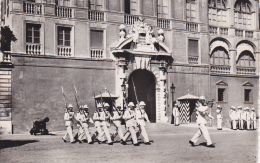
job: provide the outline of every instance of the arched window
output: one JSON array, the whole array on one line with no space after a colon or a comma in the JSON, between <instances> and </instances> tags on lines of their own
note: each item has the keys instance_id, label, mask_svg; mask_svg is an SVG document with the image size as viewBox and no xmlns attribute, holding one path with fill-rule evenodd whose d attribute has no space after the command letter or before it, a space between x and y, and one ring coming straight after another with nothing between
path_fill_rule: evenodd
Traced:
<instances>
[{"instance_id":1,"label":"arched window","mask_svg":"<svg viewBox=\"0 0 260 163\"><path fill-rule=\"evenodd\" d=\"M240 55L237 62L237 66L246 67L255 67L255 61L253 55L250 51L243 51Z\"/></svg>"},{"instance_id":2,"label":"arched window","mask_svg":"<svg viewBox=\"0 0 260 163\"><path fill-rule=\"evenodd\" d=\"M192 22L196 22L197 20L197 5L196 0L186 0L186 20Z\"/></svg>"},{"instance_id":3,"label":"arched window","mask_svg":"<svg viewBox=\"0 0 260 163\"><path fill-rule=\"evenodd\" d=\"M209 9L209 23L210 25L219 26L223 26L227 21L227 11L226 7L227 3L227 0L210 0L208 1Z\"/></svg>"},{"instance_id":4,"label":"arched window","mask_svg":"<svg viewBox=\"0 0 260 163\"><path fill-rule=\"evenodd\" d=\"M216 47L212 53L210 60L210 63L213 65L224 65L228 66L229 64L229 59L228 52L222 47L217 47L217 49Z\"/></svg>"},{"instance_id":5,"label":"arched window","mask_svg":"<svg viewBox=\"0 0 260 163\"><path fill-rule=\"evenodd\" d=\"M252 28L252 14L251 3L247 0L237 0L234 7L235 11L235 27L244 29L248 29Z\"/></svg>"}]
</instances>

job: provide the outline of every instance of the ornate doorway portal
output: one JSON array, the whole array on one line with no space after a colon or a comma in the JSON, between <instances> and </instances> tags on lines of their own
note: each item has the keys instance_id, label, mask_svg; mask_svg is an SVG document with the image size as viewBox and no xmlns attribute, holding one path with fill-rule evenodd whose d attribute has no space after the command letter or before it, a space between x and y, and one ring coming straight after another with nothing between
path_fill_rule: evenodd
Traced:
<instances>
[{"instance_id":1,"label":"ornate doorway portal","mask_svg":"<svg viewBox=\"0 0 260 163\"><path fill-rule=\"evenodd\" d=\"M146 105L145 109L149 119L152 122L156 122L156 105L155 92L155 88L156 82L155 84L156 79L155 77L150 71L146 70L139 69L132 72L129 77L128 82L129 87L128 88L128 99L129 103L131 101L137 104L137 99L140 103L140 101L144 101ZM135 90L134 88L135 85Z\"/></svg>"}]
</instances>

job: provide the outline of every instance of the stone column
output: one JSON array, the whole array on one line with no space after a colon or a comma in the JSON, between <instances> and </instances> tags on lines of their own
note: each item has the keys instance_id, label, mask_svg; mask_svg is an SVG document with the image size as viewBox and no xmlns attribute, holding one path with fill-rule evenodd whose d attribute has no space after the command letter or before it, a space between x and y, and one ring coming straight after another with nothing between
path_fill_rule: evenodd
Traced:
<instances>
[{"instance_id":1,"label":"stone column","mask_svg":"<svg viewBox=\"0 0 260 163\"><path fill-rule=\"evenodd\" d=\"M230 63L231 69L230 70L230 74L236 74L236 49L231 49L229 50L230 58Z\"/></svg>"},{"instance_id":2,"label":"stone column","mask_svg":"<svg viewBox=\"0 0 260 163\"><path fill-rule=\"evenodd\" d=\"M167 123L168 121L168 119L166 115L166 69L164 64L161 64L160 68L159 66L160 72L160 122L163 123Z\"/></svg>"},{"instance_id":3,"label":"stone column","mask_svg":"<svg viewBox=\"0 0 260 163\"><path fill-rule=\"evenodd\" d=\"M118 97L117 102L121 103L122 105L123 101L123 94L121 86L125 80L126 79L126 75L125 71L126 63L125 59L119 59L118 61L117 68L116 81L116 94L119 95L119 99Z\"/></svg>"}]
</instances>

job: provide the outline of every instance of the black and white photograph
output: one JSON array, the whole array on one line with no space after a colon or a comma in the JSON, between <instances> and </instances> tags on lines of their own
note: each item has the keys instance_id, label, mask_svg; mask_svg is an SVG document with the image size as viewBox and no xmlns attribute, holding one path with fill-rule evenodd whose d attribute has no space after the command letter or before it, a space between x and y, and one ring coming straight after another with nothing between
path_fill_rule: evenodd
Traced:
<instances>
[{"instance_id":1,"label":"black and white photograph","mask_svg":"<svg viewBox=\"0 0 260 163\"><path fill-rule=\"evenodd\" d=\"M81 163L85 162L94 163L205 163L209 162L218 163L254 163L259 162L259 149L260 67L260 0L255 0L0 0L0 112L0 163Z\"/></svg>"}]
</instances>

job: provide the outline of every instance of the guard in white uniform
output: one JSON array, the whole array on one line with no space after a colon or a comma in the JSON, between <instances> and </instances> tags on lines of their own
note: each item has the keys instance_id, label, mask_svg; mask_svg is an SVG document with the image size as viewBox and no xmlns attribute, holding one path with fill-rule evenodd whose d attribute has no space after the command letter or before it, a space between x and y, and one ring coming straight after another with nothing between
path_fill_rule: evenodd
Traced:
<instances>
[{"instance_id":1,"label":"guard in white uniform","mask_svg":"<svg viewBox=\"0 0 260 163\"><path fill-rule=\"evenodd\" d=\"M74 140L72 128L73 124L72 120L74 117L73 107L71 103L70 105L69 103L68 108L65 113L64 115L65 125L67 129L67 132L62 139L63 139L64 142L66 142L66 139L69 135L70 141L71 143L75 143L76 141Z\"/></svg>"},{"instance_id":2,"label":"guard in white uniform","mask_svg":"<svg viewBox=\"0 0 260 163\"><path fill-rule=\"evenodd\" d=\"M112 120L116 128L116 132L113 134L112 135L112 140L114 140L114 139L118 134L122 143L123 143L123 138L124 140L122 127L121 123L122 113L120 110L121 110L121 104L117 104L116 107L118 108L114 108L113 106L113 111L110 119Z\"/></svg>"},{"instance_id":3,"label":"guard in white uniform","mask_svg":"<svg viewBox=\"0 0 260 163\"><path fill-rule=\"evenodd\" d=\"M77 133L74 137L74 139L78 141L79 143L83 143L82 142L84 138L85 140L86 136L85 134L82 126L81 115L83 112L83 108L82 104L79 108L78 112L74 115L76 116L74 116L77 121L77 125L79 128Z\"/></svg>"},{"instance_id":4,"label":"guard in white uniform","mask_svg":"<svg viewBox=\"0 0 260 163\"><path fill-rule=\"evenodd\" d=\"M207 142L207 147L211 147L214 148L215 146L212 142L210 138L209 133L206 127L207 122L205 118L206 116L206 114L209 118L214 119L209 113L208 110L208 106L205 105L205 97L203 96L202 95L199 99L199 103L201 104L198 104L196 113L197 115L197 124L199 125L199 129L198 131L189 142L193 147L195 142L196 143L201 135L203 134L203 135Z\"/></svg>"},{"instance_id":5,"label":"guard in white uniform","mask_svg":"<svg viewBox=\"0 0 260 163\"><path fill-rule=\"evenodd\" d=\"M137 139L135 128L135 124L134 120L135 116L134 111L134 106L133 102L131 102L128 105L128 107L125 111L123 115L123 119L125 120L127 130L128 130L125 135L123 141L123 145L126 145L126 141L130 134L131 134L132 140L134 144L134 146L139 146L139 142L138 144Z\"/></svg>"},{"instance_id":6,"label":"guard in white uniform","mask_svg":"<svg viewBox=\"0 0 260 163\"><path fill-rule=\"evenodd\" d=\"M231 121L231 129L236 130L237 129L237 125L236 121L237 119L237 115L236 108L233 106L231 106L229 113L229 114Z\"/></svg>"},{"instance_id":7,"label":"guard in white uniform","mask_svg":"<svg viewBox=\"0 0 260 163\"><path fill-rule=\"evenodd\" d=\"M253 107L251 110L250 117L251 125L251 129L254 130L256 129L256 115L255 110Z\"/></svg>"},{"instance_id":8,"label":"guard in white uniform","mask_svg":"<svg viewBox=\"0 0 260 163\"><path fill-rule=\"evenodd\" d=\"M244 126L243 119L243 113L244 115L242 108L242 106L238 106L237 111L237 118L238 122L237 120L238 124L238 129L243 130L243 124Z\"/></svg>"},{"instance_id":9,"label":"guard in white uniform","mask_svg":"<svg viewBox=\"0 0 260 163\"><path fill-rule=\"evenodd\" d=\"M93 144L93 142L90 135L89 128L89 123L94 123L92 119L90 118L88 110L88 106L87 105L83 105L81 111L80 109L80 113L77 118L77 119L80 123L84 132L84 136L88 137L87 138L87 140L89 144ZM80 134L79 139L80 140L82 141L83 137L83 133L82 136Z\"/></svg>"},{"instance_id":10,"label":"guard in white uniform","mask_svg":"<svg viewBox=\"0 0 260 163\"><path fill-rule=\"evenodd\" d=\"M247 107L244 109L245 117L245 118L247 129L248 131L250 128L250 116L249 107Z\"/></svg>"},{"instance_id":11,"label":"guard in white uniform","mask_svg":"<svg viewBox=\"0 0 260 163\"><path fill-rule=\"evenodd\" d=\"M100 118L102 111L103 113L101 104L98 104L97 107L97 109L94 113L93 118L96 129L96 131L94 135L92 136L92 140L95 140L96 136L97 138L99 143L104 141L104 137L102 137L103 133L102 129L101 128L101 120Z\"/></svg>"},{"instance_id":12,"label":"guard in white uniform","mask_svg":"<svg viewBox=\"0 0 260 163\"><path fill-rule=\"evenodd\" d=\"M216 112L217 114L217 128L218 130L222 130L222 116L221 112L222 114L222 109L220 105L218 105L217 108Z\"/></svg>"},{"instance_id":13,"label":"guard in white uniform","mask_svg":"<svg viewBox=\"0 0 260 163\"><path fill-rule=\"evenodd\" d=\"M108 129L108 123L110 115L108 111L104 109L102 110L104 111L100 112L100 123L101 127L103 130L105 134L108 141L108 145L113 145L113 143L111 139L111 136Z\"/></svg>"},{"instance_id":14,"label":"guard in white uniform","mask_svg":"<svg viewBox=\"0 0 260 163\"><path fill-rule=\"evenodd\" d=\"M174 122L175 126L179 126L180 124L180 113L178 107L178 106L176 103L173 108L172 113L174 118Z\"/></svg>"},{"instance_id":15,"label":"guard in white uniform","mask_svg":"<svg viewBox=\"0 0 260 163\"><path fill-rule=\"evenodd\" d=\"M145 127L145 120L150 123L149 119L144 109L144 108L146 104L142 101L140 102L140 106L141 107L137 108L136 113L136 119L137 125L139 128L139 133L141 133L144 139L144 144L148 145L152 144L149 141L149 140Z\"/></svg>"}]
</instances>

